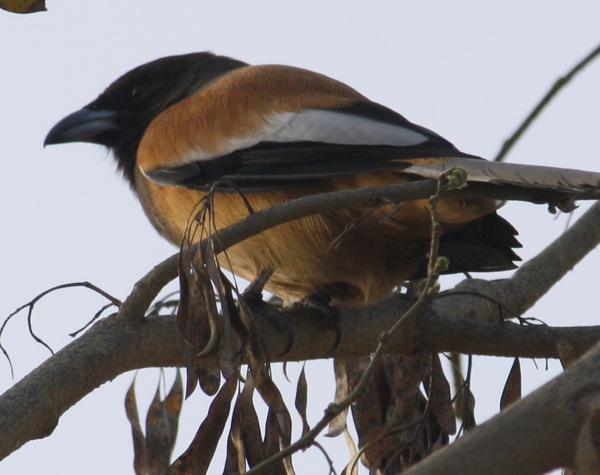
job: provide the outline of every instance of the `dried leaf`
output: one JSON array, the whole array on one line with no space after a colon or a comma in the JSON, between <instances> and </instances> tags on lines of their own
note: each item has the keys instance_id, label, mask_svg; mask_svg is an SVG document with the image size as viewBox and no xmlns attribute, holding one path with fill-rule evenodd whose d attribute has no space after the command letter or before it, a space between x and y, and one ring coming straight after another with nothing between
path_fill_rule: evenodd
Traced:
<instances>
[{"instance_id":1,"label":"dried leaf","mask_svg":"<svg viewBox=\"0 0 600 475\"><path fill-rule=\"evenodd\" d=\"M440 427L448 434L456 434L456 420L451 398L450 386L444 374L438 354L433 355L431 382L431 389L429 392L429 397L431 408Z\"/></svg>"},{"instance_id":2,"label":"dried leaf","mask_svg":"<svg viewBox=\"0 0 600 475\"><path fill-rule=\"evenodd\" d=\"M192 305L202 305L201 310L205 313L198 316L204 317L197 322L203 324L208 324L208 341L204 347L198 345L198 356L204 356L209 355L215 352L218 346L223 331L222 326L223 321L219 314L217 306L218 300L214 292L214 285L210 278L208 270L205 265L199 265L195 262L191 262L191 276L196 278L192 281L196 286L194 290L200 293L197 296L197 301L192 300Z\"/></svg>"},{"instance_id":3,"label":"dried leaf","mask_svg":"<svg viewBox=\"0 0 600 475\"><path fill-rule=\"evenodd\" d=\"M220 373L217 360L206 356L203 351L215 345L219 335L219 320L214 293L206 270L201 267L193 266L192 261L193 257L187 252L181 252L179 264L180 296L180 303L177 315L177 326L182 337L187 371L186 398L191 395L198 382L207 394L212 395L217 392L220 382Z\"/></svg>"},{"instance_id":4,"label":"dried leaf","mask_svg":"<svg viewBox=\"0 0 600 475\"><path fill-rule=\"evenodd\" d=\"M477 426L474 414L475 400L473 393L470 391L469 387L465 386L462 391L462 399L461 416L465 430L467 432L475 428Z\"/></svg>"},{"instance_id":5,"label":"dried leaf","mask_svg":"<svg viewBox=\"0 0 600 475\"><path fill-rule=\"evenodd\" d=\"M295 406L302 420L303 427L302 432L302 436L306 435L310 430L310 425L308 424L307 413L307 407L308 389L305 372L305 364L303 364L298 380L296 391Z\"/></svg>"},{"instance_id":6,"label":"dried leaf","mask_svg":"<svg viewBox=\"0 0 600 475\"><path fill-rule=\"evenodd\" d=\"M151 474L163 474L169 466L172 452L176 439L178 427L178 421L183 398L183 389L180 375L177 371L177 377L169 393L165 399L161 401L158 387L148 411L146 421L146 465L147 471Z\"/></svg>"},{"instance_id":7,"label":"dried leaf","mask_svg":"<svg viewBox=\"0 0 600 475\"><path fill-rule=\"evenodd\" d=\"M501 397L500 408L502 410L506 409L511 404L521 399L521 371L519 358L515 358L514 362L509 374Z\"/></svg>"},{"instance_id":8,"label":"dried leaf","mask_svg":"<svg viewBox=\"0 0 600 475\"><path fill-rule=\"evenodd\" d=\"M265 459L281 450L291 444L291 418L280 392L268 373L263 369L256 376L255 382L257 390L269 408L265 433L265 440L263 444ZM293 473L293 469L289 458L285 458L283 462L284 473Z\"/></svg>"},{"instance_id":9,"label":"dried leaf","mask_svg":"<svg viewBox=\"0 0 600 475\"><path fill-rule=\"evenodd\" d=\"M368 400L362 398L353 405L352 410L359 437L359 446L362 451L361 460L372 472L379 471L383 473L399 473L426 456L431 449L431 442L445 435L430 411L425 412L428 407L427 402L420 389L423 379L430 380L432 354L421 351L410 356L390 355L385 356L376 372L374 382L367 389ZM352 388L355 373L360 374L364 363L349 358L348 378ZM359 371L355 371L351 366L357 367Z\"/></svg>"},{"instance_id":10,"label":"dried leaf","mask_svg":"<svg viewBox=\"0 0 600 475\"><path fill-rule=\"evenodd\" d=\"M217 359L214 357L198 357L195 359L196 365L196 371L197 379L203 392L210 396L214 395L218 389L221 382L220 373ZM189 397L189 393L187 393L185 397Z\"/></svg>"},{"instance_id":11,"label":"dried leaf","mask_svg":"<svg viewBox=\"0 0 600 475\"><path fill-rule=\"evenodd\" d=\"M237 375L241 364L241 356L246 337L246 331L240 320L239 311L233 297L233 286L219 269L219 291L222 313L222 332L220 344L218 348L218 358L219 366L225 378L228 379ZM243 336L244 341L240 342L240 332Z\"/></svg>"},{"instance_id":12,"label":"dried leaf","mask_svg":"<svg viewBox=\"0 0 600 475\"><path fill-rule=\"evenodd\" d=\"M246 460L251 468L258 464L264 460L263 447L263 442L261 433L259 420L253 404L254 384L253 378L249 368L242 392L238 396L234 409L232 420L225 471L224 473L235 473L235 470L241 471L245 471ZM241 469L243 463L244 470Z\"/></svg>"},{"instance_id":13,"label":"dried leaf","mask_svg":"<svg viewBox=\"0 0 600 475\"><path fill-rule=\"evenodd\" d=\"M345 437L346 443L349 449L350 455L350 462L346 466L342 472L342 475L358 475L358 469L359 455L358 450L354 441L346 426L343 431Z\"/></svg>"},{"instance_id":14,"label":"dried leaf","mask_svg":"<svg viewBox=\"0 0 600 475\"><path fill-rule=\"evenodd\" d=\"M137 406L135 392L135 377L127 392L125 400L125 404L126 414L131 426L134 449L134 469L136 475L146 475L147 471L146 464L146 447L145 438L141 428Z\"/></svg>"},{"instance_id":15,"label":"dried leaf","mask_svg":"<svg viewBox=\"0 0 600 475\"><path fill-rule=\"evenodd\" d=\"M255 382L256 388L267 406L277 414L282 414L288 412L280 392L270 376L264 368L259 369L258 374L255 373Z\"/></svg>"},{"instance_id":16,"label":"dried leaf","mask_svg":"<svg viewBox=\"0 0 600 475\"><path fill-rule=\"evenodd\" d=\"M449 356L452 374L452 385L455 395L454 404L455 412L455 416L460 419L461 418L462 396L463 398L462 388L464 384L463 373L463 364L462 355L459 353L451 352Z\"/></svg>"},{"instance_id":17,"label":"dried leaf","mask_svg":"<svg viewBox=\"0 0 600 475\"><path fill-rule=\"evenodd\" d=\"M237 346L233 344L234 335L231 326L231 319L236 312L231 293L231 286L226 285L228 282L221 272L212 246L210 245L205 248L201 258L203 266L202 270L205 271L210 283L211 290L215 289L219 297L214 299L221 303L221 314L209 312L209 316L212 326L219 328L219 340L214 349L217 350L218 356L219 366L225 378L228 379L236 373L238 365L233 360L232 353ZM213 348L206 348L205 353L213 351Z\"/></svg>"},{"instance_id":18,"label":"dried leaf","mask_svg":"<svg viewBox=\"0 0 600 475\"><path fill-rule=\"evenodd\" d=\"M186 451L173 463L166 473L166 475L202 475L206 473L214 455L215 449L224 429L225 424L228 417L232 399L235 393L237 383L237 379L229 379L222 387L214 398L207 415L200 427L193 441Z\"/></svg>"},{"instance_id":19,"label":"dried leaf","mask_svg":"<svg viewBox=\"0 0 600 475\"><path fill-rule=\"evenodd\" d=\"M336 383L336 389L334 402L337 403L347 397L350 391L349 390L348 380L346 364L346 359L342 358L334 358L334 371ZM347 419L349 408L346 408L330 422L328 431L325 435L328 437L336 437L344 432L346 428Z\"/></svg>"},{"instance_id":20,"label":"dried leaf","mask_svg":"<svg viewBox=\"0 0 600 475\"><path fill-rule=\"evenodd\" d=\"M183 386L180 372L177 370L176 377L171 389L164 401L164 404L169 414L177 418L178 421L183 401Z\"/></svg>"},{"instance_id":21,"label":"dried leaf","mask_svg":"<svg viewBox=\"0 0 600 475\"><path fill-rule=\"evenodd\" d=\"M275 455L280 451L280 440L281 436L280 431L280 426L275 415L275 412L269 409L265 429L265 439L263 443L263 448L265 459ZM269 473L273 475L286 475L286 469L282 460L269 469Z\"/></svg>"},{"instance_id":22,"label":"dried leaf","mask_svg":"<svg viewBox=\"0 0 600 475\"><path fill-rule=\"evenodd\" d=\"M368 442L377 438L381 435L383 426L382 412L380 398L380 392L376 388L382 385L368 384L361 396L351 407L354 422L359 438L359 447L363 449ZM346 367L348 383L349 388L354 388L364 373L367 367L370 363L370 358L366 357L360 358L346 358ZM375 378L384 378L379 370ZM364 462L366 456L362 456Z\"/></svg>"},{"instance_id":23,"label":"dried leaf","mask_svg":"<svg viewBox=\"0 0 600 475\"><path fill-rule=\"evenodd\" d=\"M600 409L593 408L587 418L581 430L577 444L575 457L576 473L579 475L592 475L600 473Z\"/></svg>"},{"instance_id":24,"label":"dried leaf","mask_svg":"<svg viewBox=\"0 0 600 475\"><path fill-rule=\"evenodd\" d=\"M427 405L425 397L421 392L421 384L424 379L430 381L432 354L427 352L419 352L410 356L386 355L382 360L382 365L385 370L390 387L390 394L385 413L384 427L381 432L387 436L369 447L368 454L369 459L377 464L377 468L385 472L401 471L425 457L430 450L430 442L436 439L441 430L434 417L425 412Z\"/></svg>"},{"instance_id":25,"label":"dried leaf","mask_svg":"<svg viewBox=\"0 0 600 475\"><path fill-rule=\"evenodd\" d=\"M243 427L242 416L239 404L239 396L233 412L231 427L228 438L227 447L227 453L223 475L243 473L246 471L246 461L247 457L243 437Z\"/></svg>"},{"instance_id":26,"label":"dried leaf","mask_svg":"<svg viewBox=\"0 0 600 475\"><path fill-rule=\"evenodd\" d=\"M2 9L14 13L19 13L23 14L39 12L48 10L47 9L45 4L45 0L0 0L0 9Z\"/></svg>"},{"instance_id":27,"label":"dried leaf","mask_svg":"<svg viewBox=\"0 0 600 475\"><path fill-rule=\"evenodd\" d=\"M146 418L146 464L148 472L152 474L158 474L163 473L169 467L172 444L174 441L174 437L170 428L160 397L159 389L156 390L155 396L148 410Z\"/></svg>"},{"instance_id":28,"label":"dried leaf","mask_svg":"<svg viewBox=\"0 0 600 475\"><path fill-rule=\"evenodd\" d=\"M244 430L244 441L248 463L251 468L264 460L263 443L259 420L253 404L254 385L253 380L249 378L244 386L242 393L239 398L242 414L242 426Z\"/></svg>"}]
</instances>

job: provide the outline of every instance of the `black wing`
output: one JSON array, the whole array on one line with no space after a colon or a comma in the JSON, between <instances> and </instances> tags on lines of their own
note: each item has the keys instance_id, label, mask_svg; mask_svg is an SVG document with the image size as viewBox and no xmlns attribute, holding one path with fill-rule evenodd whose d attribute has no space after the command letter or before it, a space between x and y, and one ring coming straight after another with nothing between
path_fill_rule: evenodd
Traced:
<instances>
[{"instance_id":1,"label":"black wing","mask_svg":"<svg viewBox=\"0 0 600 475\"><path fill-rule=\"evenodd\" d=\"M449 142L434 132L410 122L399 114L381 105L365 100L343 109L313 109L297 113L288 113L289 117L284 126L260 138L257 144L250 147L236 150L228 154L190 162L173 167L156 169L146 172L150 179L162 185L180 185L197 189L208 189L216 183L223 182L222 190L231 189L224 183L230 183L245 192L281 189L308 183L328 177L390 169L400 170L410 165L405 159L436 157L459 157L478 158L460 152Z\"/></svg>"}]
</instances>

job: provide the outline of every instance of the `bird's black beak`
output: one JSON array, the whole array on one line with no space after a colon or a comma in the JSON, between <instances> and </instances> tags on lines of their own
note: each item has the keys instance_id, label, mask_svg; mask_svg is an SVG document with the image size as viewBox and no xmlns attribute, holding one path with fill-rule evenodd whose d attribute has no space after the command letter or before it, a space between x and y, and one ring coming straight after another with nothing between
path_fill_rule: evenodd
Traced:
<instances>
[{"instance_id":1,"label":"bird's black beak","mask_svg":"<svg viewBox=\"0 0 600 475\"><path fill-rule=\"evenodd\" d=\"M49 132L44 141L44 146L54 144L73 142L86 142L106 145L105 137L109 134L120 130L115 120L119 113L114 111L106 110L93 110L86 108L82 109L67 116L56 124Z\"/></svg>"}]
</instances>

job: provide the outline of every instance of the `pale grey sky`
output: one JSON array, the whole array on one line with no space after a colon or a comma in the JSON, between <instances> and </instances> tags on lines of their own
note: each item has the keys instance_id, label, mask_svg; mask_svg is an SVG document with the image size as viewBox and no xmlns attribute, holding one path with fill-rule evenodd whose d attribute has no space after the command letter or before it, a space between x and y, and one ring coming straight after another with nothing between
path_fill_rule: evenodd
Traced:
<instances>
[{"instance_id":1,"label":"pale grey sky","mask_svg":"<svg viewBox=\"0 0 600 475\"><path fill-rule=\"evenodd\" d=\"M49 12L20 17L0 10L0 105L1 150L4 179L0 188L1 220L0 316L4 316L45 289L61 283L88 280L123 299L135 281L158 262L175 251L153 231L124 181L114 171L113 160L98 146L78 144L41 148L46 133L56 121L94 99L112 80L139 64L166 55L209 50L256 64L283 63L315 70L346 82L370 98L397 110L410 120L435 130L462 150L489 158L556 78L599 43L600 3L596 0L570 2L556 1L452 2L264 1L258 0L151 2L141 0L92 2L48 1ZM100 388L67 413L49 438L27 444L0 464L0 473L38 474L43 473L80 474L132 473L132 446L122 401L133 374L127 374ZM516 162L599 170L600 62L576 79L541 117L507 160ZM600 256L596 251L564 280L528 314L555 326L597 323L597 302L594 289ZM69 333L82 326L104 301L87 290L65 290L43 299L34 312L34 328L56 351L70 341ZM502 212L520 231L524 258L532 256L564 230L569 217L549 215L542 206L508 204ZM477 357L474 370L474 387L479 421L494 414L511 361ZM49 355L28 336L24 314L9 323L1 340L11 355L18 381ZM330 379L330 362L310 362L307 367L311 420L314 424L334 390L322 386ZM185 405L177 453L189 444L210 400L197 393ZM559 364L523 362L525 388L530 391L559 371ZM294 461L299 474L324 472L326 465L318 450L311 450ZM158 370L140 372L138 394L144 411L157 384ZM341 470L347 453L342 440L324 440ZM0 392L13 385L8 365L0 358ZM297 375L300 365L290 365L290 374ZM220 463L210 473L222 473Z\"/></svg>"}]
</instances>

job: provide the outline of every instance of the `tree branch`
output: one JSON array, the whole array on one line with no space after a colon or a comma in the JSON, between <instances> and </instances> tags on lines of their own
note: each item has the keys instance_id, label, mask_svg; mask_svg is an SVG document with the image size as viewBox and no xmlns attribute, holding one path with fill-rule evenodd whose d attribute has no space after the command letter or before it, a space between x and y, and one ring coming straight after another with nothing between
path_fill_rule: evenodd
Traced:
<instances>
[{"instance_id":1,"label":"tree branch","mask_svg":"<svg viewBox=\"0 0 600 475\"><path fill-rule=\"evenodd\" d=\"M0 397L0 458L4 458L29 440L49 436L62 414L95 388L127 371L147 367L184 366L184 358L174 316L150 316L138 324L113 316L100 321L83 335L48 360ZM581 354L600 339L600 327L579 328L575 327L553 328L540 325L524 326L511 323L501 324L455 318L440 317L430 310L419 315L414 338L407 341L399 334L390 340L389 352L407 354L419 348L426 348L432 351L459 351L464 353L542 358L558 358L557 341L568 340ZM322 322L319 314L312 311L295 309L290 316L292 325L295 329L295 344L287 355L274 357L272 361L293 361L343 356L362 356L371 352L377 346L379 335L390 327L408 307L410 303L396 295L383 302L363 308L341 309L340 318L343 332L340 344L334 353L327 353L335 336ZM258 320L258 332L262 335L269 355L278 355L287 344L287 336L277 332L266 322ZM441 309L448 315L452 311L441 303Z\"/></svg>"}]
</instances>

